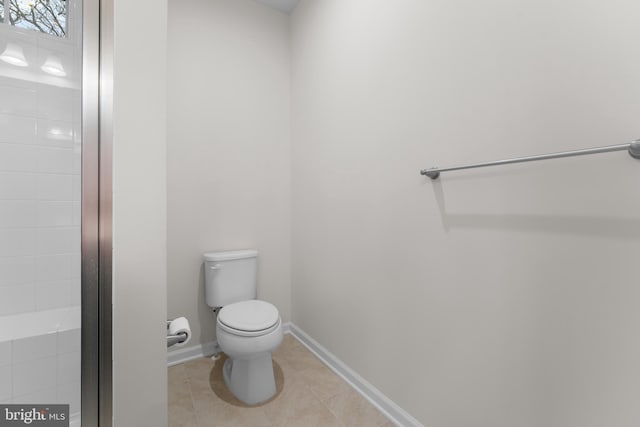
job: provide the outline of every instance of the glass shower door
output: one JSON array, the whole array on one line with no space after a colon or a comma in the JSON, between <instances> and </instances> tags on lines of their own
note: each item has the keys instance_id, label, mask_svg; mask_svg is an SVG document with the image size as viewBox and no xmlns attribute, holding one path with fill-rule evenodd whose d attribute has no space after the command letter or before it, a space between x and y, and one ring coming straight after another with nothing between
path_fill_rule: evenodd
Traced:
<instances>
[{"instance_id":1,"label":"glass shower door","mask_svg":"<svg viewBox=\"0 0 640 427\"><path fill-rule=\"evenodd\" d=\"M82 2L77 0L0 0L0 404L3 408L0 417L23 416L34 407L41 416L59 416L57 405L69 405L65 421L73 425L80 425L81 383L81 216L82 112Z\"/></svg>"}]
</instances>

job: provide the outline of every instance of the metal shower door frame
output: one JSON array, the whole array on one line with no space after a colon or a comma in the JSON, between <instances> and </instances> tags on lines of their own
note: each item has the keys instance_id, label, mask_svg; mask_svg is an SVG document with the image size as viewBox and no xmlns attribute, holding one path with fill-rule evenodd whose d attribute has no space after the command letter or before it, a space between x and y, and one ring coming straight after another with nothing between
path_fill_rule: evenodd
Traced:
<instances>
[{"instance_id":1,"label":"metal shower door frame","mask_svg":"<svg viewBox=\"0 0 640 427\"><path fill-rule=\"evenodd\" d=\"M112 426L112 377L112 175L112 104L113 0L83 0L82 49L82 262L82 277L81 382L81 418L83 427L103 427Z\"/></svg>"}]
</instances>

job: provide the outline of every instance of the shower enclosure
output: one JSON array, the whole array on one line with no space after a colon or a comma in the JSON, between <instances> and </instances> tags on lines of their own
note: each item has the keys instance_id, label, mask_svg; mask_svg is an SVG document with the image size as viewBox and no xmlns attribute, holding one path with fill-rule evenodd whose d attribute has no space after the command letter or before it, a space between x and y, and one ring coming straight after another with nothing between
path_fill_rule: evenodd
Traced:
<instances>
[{"instance_id":1,"label":"shower enclosure","mask_svg":"<svg viewBox=\"0 0 640 427\"><path fill-rule=\"evenodd\" d=\"M110 313L101 308L110 289L107 257L101 256L100 248L109 242L101 227L100 206L99 118L98 114L99 2L75 0L0 0L0 404L40 405L69 404L70 425L98 425L98 418L110 411L110 405L99 400L106 399L110 377L110 345L108 340Z\"/></svg>"}]
</instances>

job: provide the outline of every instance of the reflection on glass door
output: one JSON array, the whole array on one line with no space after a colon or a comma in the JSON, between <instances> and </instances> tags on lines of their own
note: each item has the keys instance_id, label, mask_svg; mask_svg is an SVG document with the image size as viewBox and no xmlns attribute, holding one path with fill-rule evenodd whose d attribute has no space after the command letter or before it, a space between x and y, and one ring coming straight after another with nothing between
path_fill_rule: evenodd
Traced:
<instances>
[{"instance_id":1,"label":"reflection on glass door","mask_svg":"<svg viewBox=\"0 0 640 427\"><path fill-rule=\"evenodd\" d=\"M0 0L0 405L17 404L68 404L71 425L79 425L80 401L80 361L81 177L81 68L82 61L81 0Z\"/></svg>"}]
</instances>

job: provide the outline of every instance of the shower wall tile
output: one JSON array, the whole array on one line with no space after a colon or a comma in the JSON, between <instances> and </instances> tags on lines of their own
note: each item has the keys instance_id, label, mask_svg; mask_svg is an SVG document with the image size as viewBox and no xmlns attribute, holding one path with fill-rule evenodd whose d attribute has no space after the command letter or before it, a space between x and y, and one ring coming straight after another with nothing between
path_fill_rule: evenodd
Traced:
<instances>
[{"instance_id":1,"label":"shower wall tile","mask_svg":"<svg viewBox=\"0 0 640 427\"><path fill-rule=\"evenodd\" d=\"M0 311L6 315L20 313L35 310L35 289L33 284L21 284L23 285L4 286L0 288Z\"/></svg>"},{"instance_id":2,"label":"shower wall tile","mask_svg":"<svg viewBox=\"0 0 640 427\"><path fill-rule=\"evenodd\" d=\"M18 404L34 404L46 402L56 402L57 396L57 387L50 387L38 390L34 392L21 395L13 398L11 402Z\"/></svg>"},{"instance_id":3,"label":"shower wall tile","mask_svg":"<svg viewBox=\"0 0 640 427\"><path fill-rule=\"evenodd\" d=\"M70 287L71 280L60 280L62 281L40 282L36 284L36 311L66 307L70 305Z\"/></svg>"},{"instance_id":4,"label":"shower wall tile","mask_svg":"<svg viewBox=\"0 0 640 427\"><path fill-rule=\"evenodd\" d=\"M65 254L75 252L79 252L79 246L80 242L78 238L79 229L76 227L67 227L63 228L40 228L37 232L37 253L40 255L44 255Z\"/></svg>"},{"instance_id":5,"label":"shower wall tile","mask_svg":"<svg viewBox=\"0 0 640 427\"><path fill-rule=\"evenodd\" d=\"M81 172L82 163L81 150L79 145L76 145L73 150L73 155L72 160L73 158L72 169L72 173L78 176Z\"/></svg>"},{"instance_id":6,"label":"shower wall tile","mask_svg":"<svg viewBox=\"0 0 640 427\"><path fill-rule=\"evenodd\" d=\"M73 126L71 122L63 121L56 121L44 119L39 119L37 122L37 129L38 133L37 140L39 145L50 147L69 148L73 148Z\"/></svg>"},{"instance_id":7,"label":"shower wall tile","mask_svg":"<svg viewBox=\"0 0 640 427\"><path fill-rule=\"evenodd\" d=\"M45 282L71 279L71 257L70 253L65 255L42 256L36 257L36 279L38 283Z\"/></svg>"},{"instance_id":8,"label":"shower wall tile","mask_svg":"<svg viewBox=\"0 0 640 427\"><path fill-rule=\"evenodd\" d=\"M72 233L74 237L72 240L72 246L71 250L72 254L77 254L79 257L81 254L82 242L80 238L81 234L81 223L76 224L74 220L74 225L72 228ZM74 269L78 268L77 269L77 274L81 274L81 268L79 264L78 265L74 264L74 259L72 255L71 260L72 277L73 277ZM76 201L73 205L75 206Z\"/></svg>"},{"instance_id":9,"label":"shower wall tile","mask_svg":"<svg viewBox=\"0 0 640 427\"><path fill-rule=\"evenodd\" d=\"M2 93L2 97L0 97L0 113L35 117L37 112L37 94L36 90L32 88L11 86L0 83L0 93Z\"/></svg>"},{"instance_id":10,"label":"shower wall tile","mask_svg":"<svg viewBox=\"0 0 640 427\"><path fill-rule=\"evenodd\" d=\"M81 255L79 251L71 255L71 277L74 279L79 279L81 276Z\"/></svg>"},{"instance_id":11,"label":"shower wall tile","mask_svg":"<svg viewBox=\"0 0 640 427\"><path fill-rule=\"evenodd\" d=\"M81 402L81 385L79 381L75 383L67 383L59 384L57 390L57 402L61 404L70 404L70 412L71 414L79 412L81 408L80 406Z\"/></svg>"},{"instance_id":12,"label":"shower wall tile","mask_svg":"<svg viewBox=\"0 0 640 427\"><path fill-rule=\"evenodd\" d=\"M58 332L57 337L57 354L61 355L62 354L73 352L81 352L81 329L73 329L69 330Z\"/></svg>"},{"instance_id":13,"label":"shower wall tile","mask_svg":"<svg viewBox=\"0 0 640 427\"><path fill-rule=\"evenodd\" d=\"M0 142L6 143L23 144L34 144L36 141L36 119L31 117L25 117L6 114L0 114Z\"/></svg>"},{"instance_id":14,"label":"shower wall tile","mask_svg":"<svg viewBox=\"0 0 640 427\"><path fill-rule=\"evenodd\" d=\"M80 243L81 158L80 111L80 90L1 76L0 81L0 184L0 316L80 304L79 287L75 285L80 275ZM71 272L72 265L77 272Z\"/></svg>"},{"instance_id":15,"label":"shower wall tile","mask_svg":"<svg viewBox=\"0 0 640 427\"><path fill-rule=\"evenodd\" d=\"M0 257L11 256L26 256L34 254L36 249L36 236L35 229L29 228L10 228L6 229L0 229Z\"/></svg>"},{"instance_id":16,"label":"shower wall tile","mask_svg":"<svg viewBox=\"0 0 640 427\"><path fill-rule=\"evenodd\" d=\"M38 151L37 147L33 146L14 144L0 143L0 171L5 172L34 172L37 170L38 162Z\"/></svg>"},{"instance_id":17,"label":"shower wall tile","mask_svg":"<svg viewBox=\"0 0 640 427\"><path fill-rule=\"evenodd\" d=\"M72 279L71 283L70 294L70 304L73 306L80 305L81 303L81 280L79 279Z\"/></svg>"},{"instance_id":18,"label":"shower wall tile","mask_svg":"<svg viewBox=\"0 0 640 427\"><path fill-rule=\"evenodd\" d=\"M37 117L46 119L72 122L73 117L73 90L69 89L52 87L43 85L39 86L37 101Z\"/></svg>"},{"instance_id":19,"label":"shower wall tile","mask_svg":"<svg viewBox=\"0 0 640 427\"><path fill-rule=\"evenodd\" d=\"M57 376L59 384L68 383L75 383L80 382L81 378L80 376L81 372L80 368L81 366L81 355L79 351L73 352L58 355L57 360Z\"/></svg>"},{"instance_id":20,"label":"shower wall tile","mask_svg":"<svg viewBox=\"0 0 640 427\"><path fill-rule=\"evenodd\" d=\"M26 362L14 363L13 368L13 393L14 398L22 398L26 395L56 387L56 381L57 369L56 356L53 357L43 358Z\"/></svg>"},{"instance_id":21,"label":"shower wall tile","mask_svg":"<svg viewBox=\"0 0 640 427\"><path fill-rule=\"evenodd\" d=\"M6 341L4 342L0 342L0 366L11 364L12 360L12 342L10 341Z\"/></svg>"},{"instance_id":22,"label":"shower wall tile","mask_svg":"<svg viewBox=\"0 0 640 427\"><path fill-rule=\"evenodd\" d=\"M9 200L11 201L0 201L0 224L10 224L14 227L27 227L36 225L36 201Z\"/></svg>"},{"instance_id":23,"label":"shower wall tile","mask_svg":"<svg viewBox=\"0 0 640 427\"><path fill-rule=\"evenodd\" d=\"M35 200L37 195L37 176L33 174L10 172L0 172L0 200Z\"/></svg>"},{"instance_id":24,"label":"shower wall tile","mask_svg":"<svg viewBox=\"0 0 640 427\"><path fill-rule=\"evenodd\" d=\"M23 228L18 228L0 229L0 257L11 256L26 256L35 253L36 246L35 233L35 229Z\"/></svg>"},{"instance_id":25,"label":"shower wall tile","mask_svg":"<svg viewBox=\"0 0 640 427\"><path fill-rule=\"evenodd\" d=\"M77 201L81 201L81 193L82 189L81 184L81 178L78 174L73 176L72 187L72 200Z\"/></svg>"},{"instance_id":26,"label":"shower wall tile","mask_svg":"<svg viewBox=\"0 0 640 427\"><path fill-rule=\"evenodd\" d=\"M6 257L0 258L0 287L5 286L12 286L30 283L34 283L35 279L35 258L30 256L28 257ZM2 364L2 360L0 357L0 364ZM2 345L0 342L0 350Z\"/></svg>"},{"instance_id":27,"label":"shower wall tile","mask_svg":"<svg viewBox=\"0 0 640 427\"><path fill-rule=\"evenodd\" d=\"M12 365L5 365L0 367L0 402L6 402L11 398L12 394Z\"/></svg>"},{"instance_id":28,"label":"shower wall tile","mask_svg":"<svg viewBox=\"0 0 640 427\"><path fill-rule=\"evenodd\" d=\"M68 403L72 405L72 412L80 411L80 388L81 352L80 345L81 329L73 329L4 342L0 342L0 403L6 402L23 403Z\"/></svg>"},{"instance_id":29,"label":"shower wall tile","mask_svg":"<svg viewBox=\"0 0 640 427\"><path fill-rule=\"evenodd\" d=\"M80 167L76 164L80 151L81 137L80 90L68 87L78 83L77 78L56 78L45 76L41 79L36 75L47 54L39 42L55 45L50 52L74 48L70 39L59 42L17 35L30 64L24 75L14 72L0 76L0 316L61 308L80 304L80 291L76 284L80 275L80 263L71 261L80 258L80 226L74 226L74 201L80 201ZM80 368L80 329L59 334L53 333L10 341L0 342L0 402L29 403L72 403L74 412L80 411L80 379L71 364L76 363ZM79 62L66 70L69 76L79 76L78 71ZM43 329L57 329L54 321ZM58 382L59 375L64 377L62 382ZM79 271L71 272L72 265ZM72 286L78 295L72 295Z\"/></svg>"},{"instance_id":30,"label":"shower wall tile","mask_svg":"<svg viewBox=\"0 0 640 427\"><path fill-rule=\"evenodd\" d=\"M39 175L37 183L37 194L38 200L61 201L69 201L73 200L73 179L72 175L59 175L49 174L47 175Z\"/></svg>"},{"instance_id":31,"label":"shower wall tile","mask_svg":"<svg viewBox=\"0 0 640 427\"><path fill-rule=\"evenodd\" d=\"M27 362L56 355L57 349L57 333L51 333L27 338L19 339L13 341L13 360L17 363Z\"/></svg>"},{"instance_id":32,"label":"shower wall tile","mask_svg":"<svg viewBox=\"0 0 640 427\"><path fill-rule=\"evenodd\" d=\"M38 218L37 225L45 227L60 226L69 226L73 225L73 202L38 202Z\"/></svg>"},{"instance_id":33,"label":"shower wall tile","mask_svg":"<svg viewBox=\"0 0 640 427\"><path fill-rule=\"evenodd\" d=\"M37 171L42 173L65 174L71 173L74 169L74 158L72 149L39 147L37 154Z\"/></svg>"},{"instance_id":34,"label":"shower wall tile","mask_svg":"<svg viewBox=\"0 0 640 427\"><path fill-rule=\"evenodd\" d=\"M80 122L82 114L82 99L80 91L76 91L72 93L73 111L73 117L75 122Z\"/></svg>"},{"instance_id":35,"label":"shower wall tile","mask_svg":"<svg viewBox=\"0 0 640 427\"><path fill-rule=\"evenodd\" d=\"M81 213L82 215L81 202L79 201L76 201L72 202L72 214L73 216L72 225L76 226L80 226L81 224Z\"/></svg>"}]
</instances>

